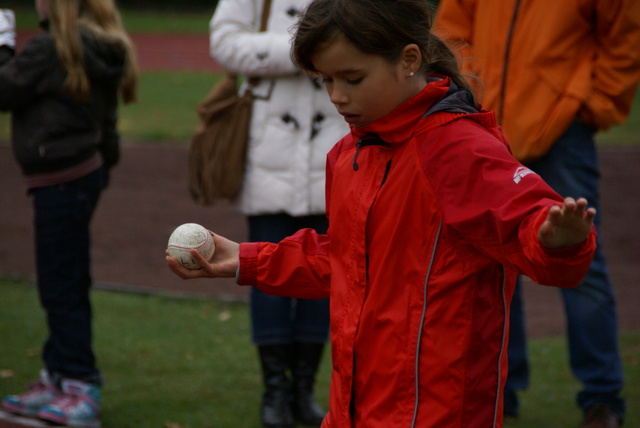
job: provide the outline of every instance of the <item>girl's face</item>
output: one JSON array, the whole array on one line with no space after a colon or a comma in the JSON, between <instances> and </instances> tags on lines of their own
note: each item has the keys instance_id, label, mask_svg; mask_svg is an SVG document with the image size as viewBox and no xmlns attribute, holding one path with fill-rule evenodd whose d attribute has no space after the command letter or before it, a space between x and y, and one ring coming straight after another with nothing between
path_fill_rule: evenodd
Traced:
<instances>
[{"instance_id":1,"label":"girl's face","mask_svg":"<svg viewBox=\"0 0 640 428\"><path fill-rule=\"evenodd\" d=\"M312 57L313 65L323 80L331 101L349 124L358 127L364 126L384 116L420 91L426 84L426 80L420 76L419 69L421 58L419 49L414 45L408 45L403 52L401 59L395 65L378 55L367 54L350 45L343 37L339 36L330 42L320 45Z\"/></svg>"}]
</instances>

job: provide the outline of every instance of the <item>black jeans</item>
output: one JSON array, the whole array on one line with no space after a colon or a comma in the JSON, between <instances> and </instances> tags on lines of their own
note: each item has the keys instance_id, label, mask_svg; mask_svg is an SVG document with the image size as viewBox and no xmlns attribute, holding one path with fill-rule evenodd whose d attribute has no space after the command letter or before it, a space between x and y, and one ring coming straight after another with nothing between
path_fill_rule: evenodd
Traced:
<instances>
[{"instance_id":1,"label":"black jeans","mask_svg":"<svg viewBox=\"0 0 640 428\"><path fill-rule=\"evenodd\" d=\"M74 378L101 385L101 374L97 368L92 347L92 312L89 293L92 282L90 264L90 222L106 180L106 174L100 169L78 179L67 183L36 189L31 192L33 197L37 278L40 302L46 313L49 334L43 349L44 365L54 381L64 378Z\"/></svg>"}]
</instances>

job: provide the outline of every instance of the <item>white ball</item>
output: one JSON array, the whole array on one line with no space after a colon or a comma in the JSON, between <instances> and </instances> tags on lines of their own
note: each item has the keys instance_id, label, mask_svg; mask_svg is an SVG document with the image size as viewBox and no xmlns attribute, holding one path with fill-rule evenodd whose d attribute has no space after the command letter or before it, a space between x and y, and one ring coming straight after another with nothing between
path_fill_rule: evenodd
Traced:
<instances>
[{"instance_id":1,"label":"white ball","mask_svg":"<svg viewBox=\"0 0 640 428\"><path fill-rule=\"evenodd\" d=\"M196 249L207 261L211 260L215 249L213 238L207 229L198 224L192 223L186 223L176 228L172 233L169 238L167 250L170 256L175 257L181 265L189 269L198 269L201 267L195 259L190 253L190 249Z\"/></svg>"}]
</instances>

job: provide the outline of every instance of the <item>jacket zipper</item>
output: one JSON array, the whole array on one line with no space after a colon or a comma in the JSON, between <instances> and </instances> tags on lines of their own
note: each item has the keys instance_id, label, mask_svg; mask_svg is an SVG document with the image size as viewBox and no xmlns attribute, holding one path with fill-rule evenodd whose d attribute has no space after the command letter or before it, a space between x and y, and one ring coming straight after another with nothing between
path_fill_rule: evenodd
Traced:
<instances>
[{"instance_id":1,"label":"jacket zipper","mask_svg":"<svg viewBox=\"0 0 640 428\"><path fill-rule=\"evenodd\" d=\"M497 118L498 124L502 125L504 112L505 94L507 81L507 77L510 57L510 49L514 30L521 3L521 0L517 0L514 9L510 25L505 48L500 94L498 109L498 116Z\"/></svg>"},{"instance_id":2,"label":"jacket zipper","mask_svg":"<svg viewBox=\"0 0 640 428\"><path fill-rule=\"evenodd\" d=\"M359 168L357 160L361 147L374 146L376 145L386 147L390 147L390 145L382 140L375 134L368 134L357 141L356 145L356 149L353 160L353 170L357 172Z\"/></svg>"},{"instance_id":3,"label":"jacket zipper","mask_svg":"<svg viewBox=\"0 0 640 428\"><path fill-rule=\"evenodd\" d=\"M359 168L357 163L357 159L361 148L363 144L362 143L363 140L361 138L356 144L356 150L354 156L352 166L353 164L353 169L354 171L358 171Z\"/></svg>"},{"instance_id":4,"label":"jacket zipper","mask_svg":"<svg viewBox=\"0 0 640 428\"><path fill-rule=\"evenodd\" d=\"M381 182L380 187L385 184L386 181L389 173L392 161L391 159L387 162L383 178Z\"/></svg>"}]
</instances>

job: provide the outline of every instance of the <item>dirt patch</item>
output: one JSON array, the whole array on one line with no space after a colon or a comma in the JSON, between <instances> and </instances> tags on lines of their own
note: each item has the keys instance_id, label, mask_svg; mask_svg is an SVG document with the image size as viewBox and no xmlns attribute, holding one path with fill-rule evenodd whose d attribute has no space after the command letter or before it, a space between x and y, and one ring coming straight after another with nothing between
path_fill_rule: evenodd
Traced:
<instances>
[{"instance_id":1,"label":"dirt patch","mask_svg":"<svg viewBox=\"0 0 640 428\"><path fill-rule=\"evenodd\" d=\"M226 203L211 207L201 207L192 201L187 190L187 148L171 146L141 146L124 146L121 164L114 170L109 188L104 194L93 222L93 246L92 251L94 279L98 286L123 290L157 292L208 298L247 299L247 289L234 284L232 280L181 280L170 272L164 263L164 253L169 235L177 225L187 222L199 223L236 241L247 240L246 218ZM640 202L640 149L632 148L601 149L602 179L602 209L604 221L601 233L618 299L621 330L640 329L640 318L636 316L634 304L640 301L640 288L635 284L639 273L640 235L636 226ZM8 148L2 147L0 151L0 225L0 273L7 275L33 276L34 270L30 199L25 196L19 170ZM525 287L528 327L533 337L562 334L564 330L564 312L557 289L532 285Z\"/></svg>"}]
</instances>

